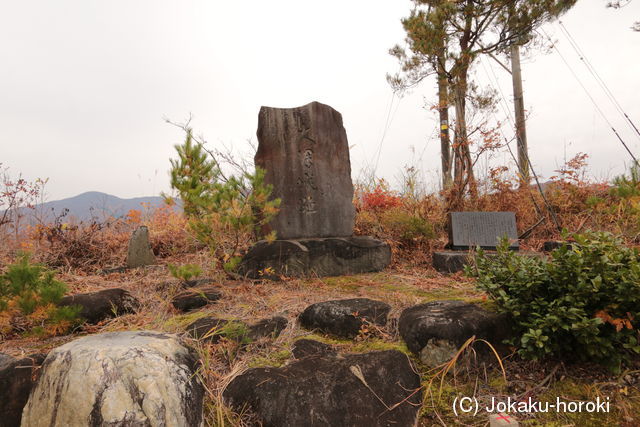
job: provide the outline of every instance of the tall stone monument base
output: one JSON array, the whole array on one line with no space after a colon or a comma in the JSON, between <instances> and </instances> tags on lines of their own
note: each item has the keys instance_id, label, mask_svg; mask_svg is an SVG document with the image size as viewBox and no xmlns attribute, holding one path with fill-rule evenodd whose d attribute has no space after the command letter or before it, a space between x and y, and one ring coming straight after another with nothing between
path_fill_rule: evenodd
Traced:
<instances>
[{"instance_id":1,"label":"tall stone monument base","mask_svg":"<svg viewBox=\"0 0 640 427\"><path fill-rule=\"evenodd\" d=\"M355 236L353 237L335 237L276 240L270 243L264 240L256 243L245 255L239 267L238 273L243 276L255 279L263 278L276 279L281 276L294 277L318 277L335 276L380 271L391 263L391 250L388 244L368 236Z\"/></svg>"}]
</instances>

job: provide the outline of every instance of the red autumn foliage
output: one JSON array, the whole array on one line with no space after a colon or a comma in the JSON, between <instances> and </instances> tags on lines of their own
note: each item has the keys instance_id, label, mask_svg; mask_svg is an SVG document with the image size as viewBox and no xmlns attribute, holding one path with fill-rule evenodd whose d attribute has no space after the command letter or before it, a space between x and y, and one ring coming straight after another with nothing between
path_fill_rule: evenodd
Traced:
<instances>
[{"instance_id":1,"label":"red autumn foliage","mask_svg":"<svg viewBox=\"0 0 640 427\"><path fill-rule=\"evenodd\" d=\"M372 210L377 211L389 209L393 207L398 207L402 206L402 198L387 188L387 186L382 182L377 184L373 190L369 192L363 192L360 196L361 206L359 207L363 210Z\"/></svg>"}]
</instances>

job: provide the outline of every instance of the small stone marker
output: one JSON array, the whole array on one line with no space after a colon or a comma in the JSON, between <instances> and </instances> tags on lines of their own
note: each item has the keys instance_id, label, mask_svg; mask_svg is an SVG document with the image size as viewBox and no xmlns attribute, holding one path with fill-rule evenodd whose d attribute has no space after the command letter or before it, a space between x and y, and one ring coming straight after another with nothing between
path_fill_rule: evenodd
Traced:
<instances>
[{"instance_id":1,"label":"small stone marker","mask_svg":"<svg viewBox=\"0 0 640 427\"><path fill-rule=\"evenodd\" d=\"M449 244L452 249L457 250L464 250L473 249L479 246L484 249L495 249L501 238L506 236L510 242L510 249L518 250L519 246L516 224L515 212L451 212L449 215Z\"/></svg>"},{"instance_id":2,"label":"small stone marker","mask_svg":"<svg viewBox=\"0 0 640 427\"><path fill-rule=\"evenodd\" d=\"M281 199L279 214L263 232L276 231L278 239L290 239L314 237L344 237L352 235L355 215L348 142L341 114L329 106L316 102L312 102L304 106L295 108L278 108L264 107L260 109L257 135L259 143L254 164L266 170L265 182L274 186L272 196Z\"/></svg>"},{"instance_id":3,"label":"small stone marker","mask_svg":"<svg viewBox=\"0 0 640 427\"><path fill-rule=\"evenodd\" d=\"M490 427L518 427L519 424L516 418L511 415L503 413L499 413L495 414L490 414L489 419L490 423Z\"/></svg>"},{"instance_id":4,"label":"small stone marker","mask_svg":"<svg viewBox=\"0 0 640 427\"><path fill-rule=\"evenodd\" d=\"M140 226L133 232L129 242L127 257L127 267L132 268L155 264L156 260L155 255L153 254L149 240L148 228L145 226Z\"/></svg>"}]
</instances>

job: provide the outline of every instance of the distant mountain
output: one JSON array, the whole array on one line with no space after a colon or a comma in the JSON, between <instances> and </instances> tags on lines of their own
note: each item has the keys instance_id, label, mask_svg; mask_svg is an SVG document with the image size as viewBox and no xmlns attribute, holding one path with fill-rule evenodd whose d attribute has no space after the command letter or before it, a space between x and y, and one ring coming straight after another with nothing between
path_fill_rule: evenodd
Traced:
<instances>
[{"instance_id":1,"label":"distant mountain","mask_svg":"<svg viewBox=\"0 0 640 427\"><path fill-rule=\"evenodd\" d=\"M35 213L41 217L46 221L50 221L63 213L65 209L69 209L66 218L81 221L89 221L93 219L102 220L111 217L118 218L123 216L133 209L143 211L149 209L153 209L164 205L163 197L142 197L127 199L122 199L118 197L101 192L91 191L73 197L55 201L47 202L37 206Z\"/></svg>"}]
</instances>

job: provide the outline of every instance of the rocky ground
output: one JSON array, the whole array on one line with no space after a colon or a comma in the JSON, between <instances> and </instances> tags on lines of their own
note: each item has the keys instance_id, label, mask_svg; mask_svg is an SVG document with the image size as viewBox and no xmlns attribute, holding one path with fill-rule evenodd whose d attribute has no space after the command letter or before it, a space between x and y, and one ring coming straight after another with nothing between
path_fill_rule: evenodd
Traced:
<instances>
[{"instance_id":1,"label":"rocky ground","mask_svg":"<svg viewBox=\"0 0 640 427\"><path fill-rule=\"evenodd\" d=\"M504 372L491 356L484 359L487 364L477 364L463 357L443 376L443 365L435 366L406 344L399 332L398 320L405 309L432 301L455 299L474 303L483 308L490 308L483 295L474 289L473 281L461 275L442 275L430 269L415 269L401 265L380 273L325 278L272 281L236 281L211 270L203 275L211 280L195 284L204 292L195 292L171 277L165 267L158 265L102 275L68 272L60 275L74 294L121 288L137 301L134 312L120 311L118 315L81 326L72 335L44 338L21 334L8 337L0 343L0 352L19 359L32 354L45 353L86 335L111 332L147 330L179 335L182 342L194 349L198 363L195 371L204 385L204 425L250 425L260 418L268 425L295 424L297 417L292 401L298 402L297 411L308 411L312 404L348 395L316 410L332 419L352 423L344 414L382 409L374 418L352 424L409 425L418 413L418 425L487 425L487 414L456 416L451 408L456 396L475 396L481 402L489 402L491 396L516 398L586 400L609 398L611 412L596 414L523 414L518 419L527 425L638 425L637 411L640 407L637 372L631 369L616 376L597 366L567 366L558 361L524 362L513 356L503 357ZM345 332L322 327L322 316L308 320L311 304L354 298L368 298L385 304L386 323L361 309L358 317L367 319L356 327L343 323ZM218 319L234 325L233 333L216 323L206 323L208 319ZM187 262L208 265L204 255L192 254ZM209 325L210 334L195 334L197 323ZM276 397L266 402L260 394ZM276 383L281 376L289 379L282 384ZM296 396L281 391L295 390Z\"/></svg>"}]
</instances>

